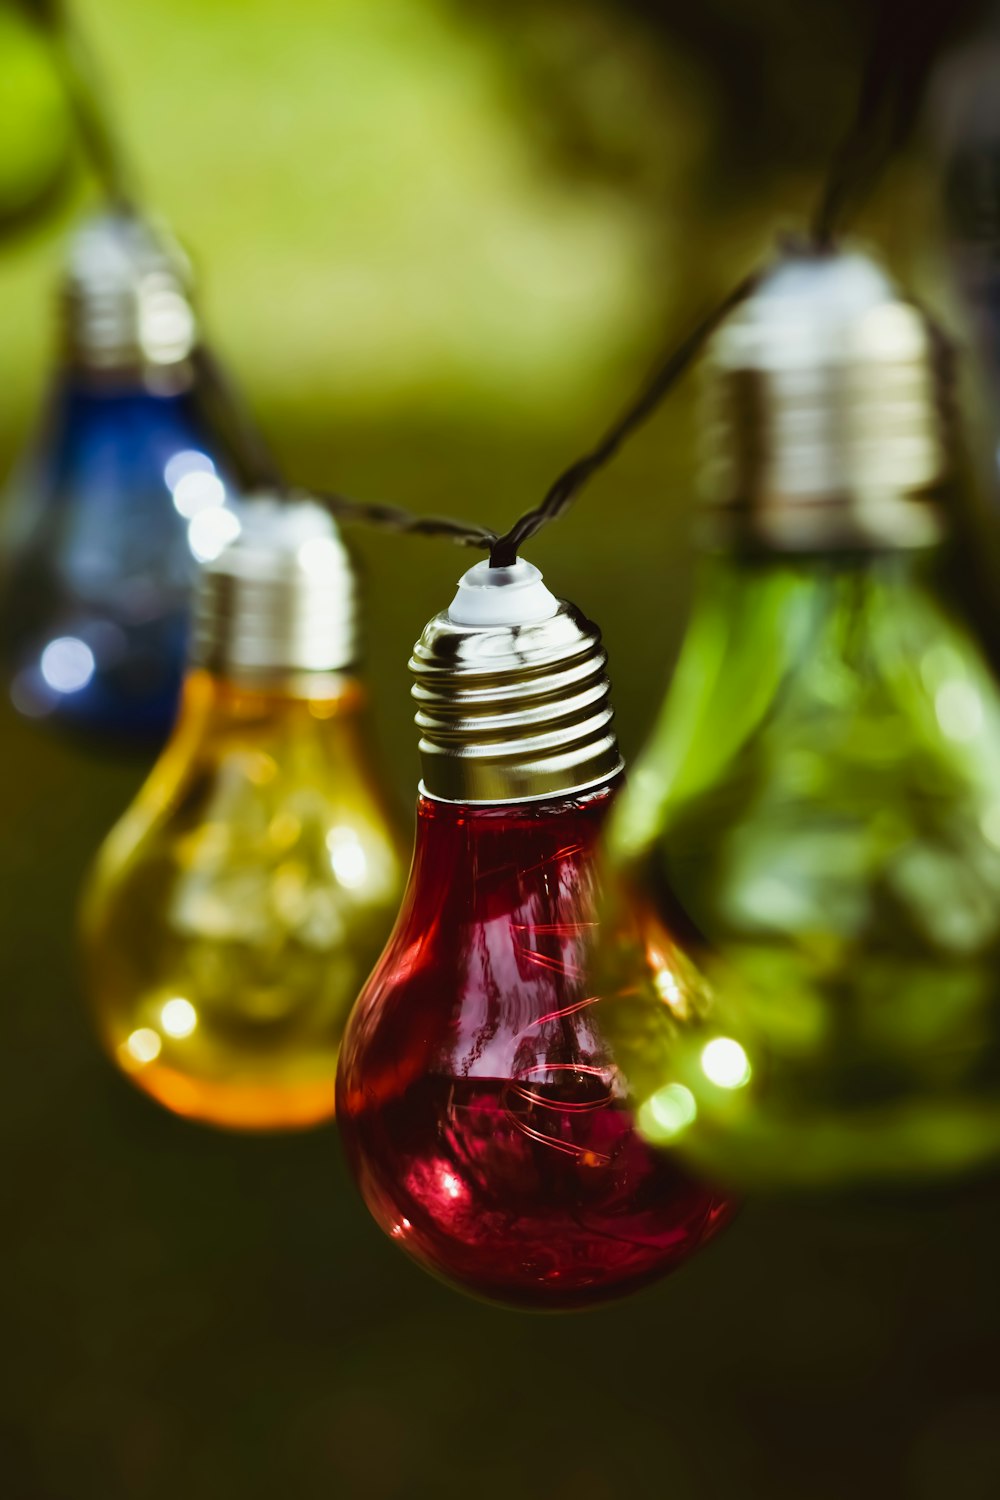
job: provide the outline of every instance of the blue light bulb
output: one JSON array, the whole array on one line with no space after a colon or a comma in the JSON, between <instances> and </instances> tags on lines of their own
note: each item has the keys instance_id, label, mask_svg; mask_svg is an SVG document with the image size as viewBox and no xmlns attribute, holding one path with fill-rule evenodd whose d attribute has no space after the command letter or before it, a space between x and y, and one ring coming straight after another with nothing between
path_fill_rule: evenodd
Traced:
<instances>
[{"instance_id":1,"label":"blue light bulb","mask_svg":"<svg viewBox=\"0 0 1000 1500\"><path fill-rule=\"evenodd\" d=\"M165 737L173 719L184 663L189 595L196 565L225 540L226 505L235 488L228 444L212 429L195 375L196 322L189 296L187 266L177 249L129 211L106 211L88 220L72 240L63 291L63 356L41 432L14 476L4 539L0 634L12 701L19 712L89 736L154 743Z\"/></svg>"}]
</instances>

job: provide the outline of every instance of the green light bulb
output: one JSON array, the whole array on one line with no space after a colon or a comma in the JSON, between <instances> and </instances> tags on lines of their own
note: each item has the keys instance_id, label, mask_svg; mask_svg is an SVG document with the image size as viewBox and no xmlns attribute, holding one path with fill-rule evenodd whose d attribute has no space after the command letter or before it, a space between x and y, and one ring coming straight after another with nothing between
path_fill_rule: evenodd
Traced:
<instances>
[{"instance_id":1,"label":"green light bulb","mask_svg":"<svg viewBox=\"0 0 1000 1500\"><path fill-rule=\"evenodd\" d=\"M717 336L710 365L723 465L694 610L667 702L613 820L609 846L623 913L632 902L637 916L615 952L622 1028L633 1037L631 1077L641 1071L647 1134L742 1186L819 1186L940 1175L973 1167L1000 1153L1000 697L975 637L944 594L943 516L937 503L947 460L926 324L868 260L854 254L785 261ZM675 1024L694 1013L701 1023L690 1041Z\"/></svg>"}]
</instances>

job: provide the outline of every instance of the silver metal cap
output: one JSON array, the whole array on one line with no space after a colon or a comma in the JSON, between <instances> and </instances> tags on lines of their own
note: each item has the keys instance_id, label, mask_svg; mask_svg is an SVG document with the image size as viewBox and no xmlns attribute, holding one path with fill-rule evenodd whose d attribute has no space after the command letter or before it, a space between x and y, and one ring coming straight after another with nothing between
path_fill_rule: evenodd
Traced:
<instances>
[{"instance_id":1,"label":"silver metal cap","mask_svg":"<svg viewBox=\"0 0 1000 1500\"><path fill-rule=\"evenodd\" d=\"M62 286L63 327L67 357L77 366L95 373L136 372L151 374L177 370L188 360L198 340L198 326L191 299L191 275L189 263L178 245L164 232L127 210L106 210L88 219L71 239Z\"/></svg>"},{"instance_id":2,"label":"silver metal cap","mask_svg":"<svg viewBox=\"0 0 1000 1500\"><path fill-rule=\"evenodd\" d=\"M322 690L315 676L340 672L356 663L359 648L356 575L351 558L329 513L313 500L285 502L265 497L251 497L237 506L214 512L219 549L201 563L195 595L190 662L223 677L269 686L296 685L296 691Z\"/></svg>"},{"instance_id":3,"label":"silver metal cap","mask_svg":"<svg viewBox=\"0 0 1000 1500\"><path fill-rule=\"evenodd\" d=\"M940 536L941 518L932 501L949 472L947 392L928 319L902 297L874 261L857 252L800 252L784 258L714 335L707 356L708 405L706 482L710 534L785 550L926 545Z\"/></svg>"},{"instance_id":4,"label":"silver metal cap","mask_svg":"<svg viewBox=\"0 0 1000 1500\"><path fill-rule=\"evenodd\" d=\"M515 802L578 793L607 780L624 767L614 732L609 680L599 630L570 603L556 600L543 585L538 570L521 560L508 568L492 568L484 561L465 573L452 607L428 622L410 660L423 774L422 791L436 799L465 804Z\"/></svg>"}]
</instances>

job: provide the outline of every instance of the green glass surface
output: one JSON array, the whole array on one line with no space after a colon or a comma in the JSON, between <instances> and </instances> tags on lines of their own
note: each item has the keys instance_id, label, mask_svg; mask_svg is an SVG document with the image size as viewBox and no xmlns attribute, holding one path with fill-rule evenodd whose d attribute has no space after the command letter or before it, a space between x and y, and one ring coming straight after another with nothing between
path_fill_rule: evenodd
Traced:
<instances>
[{"instance_id":1,"label":"green glass surface","mask_svg":"<svg viewBox=\"0 0 1000 1500\"><path fill-rule=\"evenodd\" d=\"M631 1074L651 1135L728 1179L747 1185L823 1185L947 1173L982 1163L1000 1150L1000 700L974 637L936 587L943 559L931 552L836 557L716 559L706 563L692 619L663 712L612 823L611 862L639 915L637 929L609 958L621 997L620 1026L632 1036ZM675 1022L693 1011L701 1024L683 1037Z\"/></svg>"}]
</instances>

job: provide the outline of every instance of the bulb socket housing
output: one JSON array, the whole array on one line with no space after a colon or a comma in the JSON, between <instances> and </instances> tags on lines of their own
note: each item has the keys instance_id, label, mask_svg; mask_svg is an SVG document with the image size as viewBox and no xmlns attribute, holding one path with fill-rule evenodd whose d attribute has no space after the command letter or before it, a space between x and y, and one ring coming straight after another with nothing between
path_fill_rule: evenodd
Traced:
<instances>
[{"instance_id":1,"label":"bulb socket housing","mask_svg":"<svg viewBox=\"0 0 1000 1500\"><path fill-rule=\"evenodd\" d=\"M924 546L940 538L943 518L935 502L949 479L952 455L950 382L941 344L925 314L901 295L875 261L857 252L794 250L784 256L714 335L706 355L705 492L709 503L705 528L707 541L789 551Z\"/></svg>"},{"instance_id":2,"label":"bulb socket housing","mask_svg":"<svg viewBox=\"0 0 1000 1500\"><path fill-rule=\"evenodd\" d=\"M195 593L190 661L214 674L249 685L288 689L307 697L328 692L330 675L342 673L356 665L359 652L357 581L352 559L331 516L317 502L306 499L290 502L254 496L213 515L220 517L219 535L228 537L215 555L202 561Z\"/></svg>"},{"instance_id":3,"label":"bulb socket housing","mask_svg":"<svg viewBox=\"0 0 1000 1500\"><path fill-rule=\"evenodd\" d=\"M410 658L423 775L421 791L434 799L465 804L496 804L575 794L603 783L620 772L624 764L615 737L606 658L598 628L569 603L555 599L543 585L538 570L521 560L506 569L479 563L464 575L452 606L429 621Z\"/></svg>"},{"instance_id":4,"label":"bulb socket housing","mask_svg":"<svg viewBox=\"0 0 1000 1500\"><path fill-rule=\"evenodd\" d=\"M70 365L96 377L140 377L152 386L183 386L189 377L188 362L199 340L198 322L193 305L190 265L181 249L166 232L130 210L118 209L103 211L86 220L71 240L61 288L63 346Z\"/></svg>"}]
</instances>

